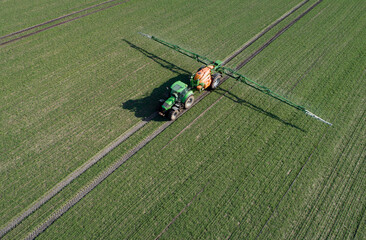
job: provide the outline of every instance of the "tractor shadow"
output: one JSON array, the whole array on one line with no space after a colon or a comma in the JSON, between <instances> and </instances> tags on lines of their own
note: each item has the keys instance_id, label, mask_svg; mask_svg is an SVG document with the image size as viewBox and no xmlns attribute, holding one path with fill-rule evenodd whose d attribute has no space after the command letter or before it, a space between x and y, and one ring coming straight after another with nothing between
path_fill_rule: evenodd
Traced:
<instances>
[{"instance_id":1,"label":"tractor shadow","mask_svg":"<svg viewBox=\"0 0 366 240\"><path fill-rule=\"evenodd\" d=\"M125 39L123 39L130 47L138 51L164 68L178 75L170 79L169 80L153 90L151 94L143 97L139 99L129 100L121 104L122 109L127 109L134 112L136 117L145 119L150 117L153 113L157 111L162 103L159 102L160 99L164 99L168 97L169 93L167 89L175 82L179 80L188 84L191 74L191 72L181 68L174 64L161 58L154 54L148 51L137 46ZM153 118L154 121L166 121L166 119L160 116Z\"/></svg>"},{"instance_id":2,"label":"tractor shadow","mask_svg":"<svg viewBox=\"0 0 366 240\"><path fill-rule=\"evenodd\" d=\"M296 129L301 131L302 132L308 132L303 129L291 123L284 120L278 116L259 107L243 99L242 99L228 90L223 89L219 87L215 90L218 94L219 94L235 102L243 105L247 107L263 114L288 126Z\"/></svg>"},{"instance_id":3,"label":"tractor shadow","mask_svg":"<svg viewBox=\"0 0 366 240\"><path fill-rule=\"evenodd\" d=\"M148 119L157 111L162 103L159 102L160 99L166 99L169 94L167 89L175 82L179 80L189 85L189 79L192 73L170 62L165 60L150 52L144 49L139 47L125 39L123 39L130 47L138 51L164 68L169 70L177 75L153 90L151 94L142 98L134 100L129 100L121 104L122 108L135 112L135 116L139 118ZM306 131L301 128L282 119L278 116L259 107L251 103L240 98L228 90L225 90L219 87L215 91L218 95L223 95L233 101L243 105L249 108L259 112L280 122L288 126L292 127L306 133ZM159 116L152 119L155 121L168 121L163 117Z\"/></svg>"},{"instance_id":4,"label":"tractor shadow","mask_svg":"<svg viewBox=\"0 0 366 240\"><path fill-rule=\"evenodd\" d=\"M122 108L127 109L134 112L136 117L146 119L150 117L154 112L158 111L161 104L160 99L165 99L169 97L169 93L167 89L175 82L179 80L185 82L186 79L189 79L190 75L181 74L170 79L166 82L160 86L154 89L151 94L142 98L133 100L132 99L122 103ZM168 120L160 116L153 118L154 121L164 121Z\"/></svg>"}]
</instances>

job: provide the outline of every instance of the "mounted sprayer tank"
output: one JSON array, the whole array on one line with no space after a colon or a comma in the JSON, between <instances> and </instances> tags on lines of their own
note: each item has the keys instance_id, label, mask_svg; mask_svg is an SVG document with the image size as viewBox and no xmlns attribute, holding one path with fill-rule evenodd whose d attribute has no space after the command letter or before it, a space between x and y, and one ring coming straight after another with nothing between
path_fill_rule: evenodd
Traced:
<instances>
[{"instance_id":1,"label":"mounted sprayer tank","mask_svg":"<svg viewBox=\"0 0 366 240\"><path fill-rule=\"evenodd\" d=\"M190 83L191 87L180 81L173 83L169 89L169 95L166 100L162 99L159 101L164 102L160 109L159 114L163 116L167 116L171 120L175 120L182 109L186 109L190 108L193 104L194 100L193 90L204 91L202 90L208 89L212 90L216 89L220 82L221 76L219 73L213 73L217 67L222 63L218 61L214 63L216 66L213 65L203 66L198 69L196 73L191 76Z\"/></svg>"}]
</instances>

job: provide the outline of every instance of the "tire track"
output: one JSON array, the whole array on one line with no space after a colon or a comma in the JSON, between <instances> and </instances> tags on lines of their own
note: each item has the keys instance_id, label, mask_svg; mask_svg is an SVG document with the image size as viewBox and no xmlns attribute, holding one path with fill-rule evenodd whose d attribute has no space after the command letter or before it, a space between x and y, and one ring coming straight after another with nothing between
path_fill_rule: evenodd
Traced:
<instances>
[{"instance_id":1,"label":"tire track","mask_svg":"<svg viewBox=\"0 0 366 240\"><path fill-rule=\"evenodd\" d=\"M246 171L248 172L242 172L241 175L246 177L241 178L239 182L238 181L236 185L237 187L231 191L226 191L222 198L222 202L223 201L230 203L232 198L241 190L238 186L242 185L241 184L246 182L248 178L252 177L254 172L258 169L258 167L262 165L264 163L260 161L255 161L253 165L249 165L245 167L250 170ZM224 205L226 204L222 204L227 207L222 208L205 227L206 230L210 228L212 228L212 226L219 218L220 214L222 214L230 205L231 204ZM248 141L254 134L258 134L259 129L261 129L261 125L265 124L264 118L259 124L255 125L255 126L252 131L248 134L245 140ZM269 144L266 145L271 147L265 149L267 150L264 154L260 159L266 159L266 155L270 153L271 153L272 149L276 147L275 143L271 145ZM199 238L203 238L203 236L204 232L200 232L202 233L197 237ZM243 141L241 146L248 146L246 142ZM232 235L236 232L232 232L227 238L228 239L232 237ZM259 194L260 190L259 188L253 195ZM256 155L252 157L255 159L259 155ZM248 213L251 208L249 208L245 215ZM229 197L225 198L226 195L229 195ZM282 132L286 131L285 130L284 128Z\"/></svg>"},{"instance_id":2,"label":"tire track","mask_svg":"<svg viewBox=\"0 0 366 240\"><path fill-rule=\"evenodd\" d=\"M132 209L135 208L136 210L136 206L139 206L142 202L141 200L145 201L146 200L146 196L152 197L156 193L156 189L166 186L166 185L162 185L169 179L169 175L165 175L163 179L161 178L160 177L159 183L153 185L153 187L147 188L150 190L147 192L143 192L145 193L144 197L140 198L138 202L135 203L133 207L132 206L128 206L128 210L127 210L120 214L133 215ZM193 177L196 176L200 176L202 175L198 173L201 173L206 172L201 168L197 167L191 174L187 175L187 176L182 184L183 184L187 181L192 181ZM170 199L169 196L180 193L181 188L177 188L179 189L172 189L172 191L168 191L163 194L159 196L159 199L166 199L166 198ZM162 206L161 202L160 200L160 204L156 205L155 206L154 208L156 211L155 215L160 216L160 212L164 211L165 207ZM135 236L136 232L134 232L129 234L126 238L128 239L132 239L136 238ZM136 225L136 229L140 229L146 222ZM145 209L146 208L150 208L154 204L150 204L148 205L144 204ZM212 162L207 165L209 166L204 166L205 169L213 165ZM110 227L112 228L120 223L116 222ZM211 156L216 154L214 152L210 152ZM195 154L191 153L186 156L188 157ZM210 157L205 156L206 159L210 159ZM209 134L213 134L213 131L210 131ZM148 232L146 236L150 236ZM220 147L215 152L219 151ZM155 210L151 210L149 211L153 211ZM152 234L154 233L149 233Z\"/></svg>"},{"instance_id":3,"label":"tire track","mask_svg":"<svg viewBox=\"0 0 366 240\"><path fill-rule=\"evenodd\" d=\"M274 41L280 36L297 22L308 13L312 10L324 0L319 0L304 12L300 15L294 20L290 22L287 26L283 28L274 36L261 47L255 52L250 56L246 59L248 60L242 62L239 66L241 67L245 65L250 61L262 51L269 45Z\"/></svg>"},{"instance_id":4,"label":"tire track","mask_svg":"<svg viewBox=\"0 0 366 240\"><path fill-rule=\"evenodd\" d=\"M110 0L105 2L104 2L88 7L81 10L70 13L53 19L47 21L30 27L14 32L0 37L0 40L6 38L11 37L18 34L28 31L41 26L63 19L76 14L92 9L97 7L111 2L115 1L117 0Z\"/></svg>"},{"instance_id":5,"label":"tire track","mask_svg":"<svg viewBox=\"0 0 366 240\"><path fill-rule=\"evenodd\" d=\"M181 184L181 186L188 181L197 181L197 177L201 177L206 171L207 173L207 169L212 167L215 171L214 165L211 157L208 156L214 156L217 152L221 151L218 149L221 149L222 145L215 149L215 151L210 151L210 155L205 155L205 164L201 164L194 169L192 173L188 174L185 179ZM159 216L163 214L162 211L164 211L167 206L162 207L162 204L157 204L159 205L155 205L155 209L159 209L155 212L155 215ZM181 187L176 187L178 188L174 191L165 193L163 196L159 197L161 199L165 198L170 195L175 194L178 192L181 193ZM132 237L132 239L136 238L135 236L136 232L135 232L125 237L129 239L131 239ZM214 132L218 133L216 132L218 131L210 131L206 133L209 135L214 134ZM224 115L225 120L231 113L233 111L229 111L231 112ZM164 177L166 178L160 180L160 182L165 182L168 178L168 176ZM154 192L157 187L156 188L154 184L154 191L149 192L145 195L149 195ZM190 156L195 154L191 152L185 157L190 158ZM138 230L144 223L146 226L146 222L137 226ZM126 210L126 214L130 215L134 214L129 211L127 212ZM224 127L226 125L222 123L224 122L220 122L220 126ZM203 146L204 145L209 143L202 142ZM146 233L146 237L151 235L147 235L150 233ZM214 129L217 130L218 126ZM160 188L161 184L159 184ZM147 207L146 205L143 206ZM115 224L118 225L118 223ZM149 210L152 211L154 210Z\"/></svg>"},{"instance_id":6,"label":"tire track","mask_svg":"<svg viewBox=\"0 0 366 240\"><path fill-rule=\"evenodd\" d=\"M342 213L343 217L340 218L337 225L340 226L338 229L336 225L335 229L336 233L332 235L333 239L342 239L351 238L357 231L362 220L362 219L366 205L364 199L365 201L365 182L362 182L365 172L361 171L366 167L362 165L360 172L364 174L358 179L362 179L361 182L354 183L357 188L353 190L352 195L351 203L348 209L344 209ZM348 225L348 229L354 229L351 231L345 231L341 232L342 227ZM356 212L349 211L356 208L357 208L357 206L362 206L361 210ZM362 153L365 153L366 148L364 148ZM365 159L365 154L363 154L363 159ZM362 163L365 164L365 162ZM361 204L358 203L361 202Z\"/></svg>"},{"instance_id":7,"label":"tire track","mask_svg":"<svg viewBox=\"0 0 366 240\"><path fill-rule=\"evenodd\" d=\"M329 132L329 128L326 128L321 138L315 146L313 150L306 161L305 162L292 182L287 190L281 198L272 212L270 216L262 227L260 231L256 237L257 240L260 235L261 235L264 229L268 224L268 223L273 216L276 211L277 213L277 210L283 199L285 198L292 188L293 185L300 175L302 171L310 160L320 144L321 144L324 138L327 134ZM321 194L322 195L326 185L328 184L328 182L333 175L337 175L336 171L332 171L331 175L328 179L321 192L318 196L316 201L317 203L320 199ZM336 169L344 152L342 151L341 155L338 158L335 166L334 169ZM359 123L358 123L353 132L347 144L348 147L348 145L352 139L355 132ZM363 118L362 118L365 113L364 111L360 120L361 122ZM313 211L312 210L310 214L309 212L308 218L312 213ZM297 231L297 234L299 234L299 231ZM297 235L295 238L298 237Z\"/></svg>"},{"instance_id":8,"label":"tire track","mask_svg":"<svg viewBox=\"0 0 366 240\"><path fill-rule=\"evenodd\" d=\"M366 210L366 205L364 205L361 211L360 217L361 216L358 222L355 230L354 231L352 238L355 239L357 239L355 238L359 235L356 234L360 233L358 231L360 226L363 222L364 219L366 222L365 218L366 214L365 216Z\"/></svg>"},{"instance_id":9,"label":"tire track","mask_svg":"<svg viewBox=\"0 0 366 240\"><path fill-rule=\"evenodd\" d=\"M268 41L246 59L239 64L235 69L236 71L238 70L247 64L256 56L261 52L280 36L291 27L298 21L318 5L324 0L319 0L294 20L292 21L278 32ZM294 181L291 184L289 188L286 192L282 197L279 203L281 203L283 199L291 189L294 182L300 174L308 161L309 161L311 157L315 151L317 147L325 137L325 132L322 137L305 163L300 170ZM269 217L259 233L256 238L260 237L259 236L262 232L264 228L273 215L274 211L273 211L272 215ZM230 76L225 76L220 84L227 80ZM224 95L219 98L220 101L224 96ZM233 88L235 84L234 85L229 89ZM213 104L215 104L219 101L217 101ZM278 204L275 209L276 210L278 206ZM201 117L202 115L198 116Z\"/></svg>"},{"instance_id":10,"label":"tire track","mask_svg":"<svg viewBox=\"0 0 366 240\"><path fill-rule=\"evenodd\" d=\"M320 0L314 4L298 17L282 29L273 37L263 45L256 51L246 59L239 64L235 69L235 71L237 71L241 68L247 64L256 56L267 47L275 40L280 36L298 21L324 0ZM311 157L317 148L317 147L324 138L325 136L325 132L322 137L314 149L305 163L302 167L287 191L282 197L280 201L280 202L283 200L284 196L288 193L297 177L298 177L308 161L309 161ZM260 235L264 228L267 224L271 217L272 217L273 213L272 214L260 231L256 238ZM218 100L213 103L213 105L217 104L225 95L224 93ZM229 78L228 76L225 76L220 84L221 84ZM203 116L206 111L202 114L197 117L199 118ZM229 91L236 85L234 84L228 91ZM184 131L189 127L187 127L182 130L183 131ZM197 119L192 120L195 122ZM297 83L302 80L301 79L297 82ZM179 135L182 133L180 131ZM277 205L275 209L279 206ZM327 128L326 132L329 129ZM211 106L208 107L211 108Z\"/></svg>"},{"instance_id":11,"label":"tire track","mask_svg":"<svg viewBox=\"0 0 366 240\"><path fill-rule=\"evenodd\" d=\"M39 33L47 30L79 19L90 15L110 8L131 1L129 0L123 0L125 1L115 3L111 5L98 9L82 15L63 21L60 22L47 27L42 28L33 32L28 33L30 31L30 30L34 30L43 26L66 18L86 11L89 10L93 9L112 2L116 1L118 0L111 0L98 4L92 6L72 13L53 19L48 21L16 32L0 37L0 39L4 39L7 41L5 41L0 43L0 46L2 46L13 42L21 39L26 38ZM16 36L21 34L26 33L28 34L22 35L18 37ZM6 40L7 39L11 37L16 37L9 40Z\"/></svg>"},{"instance_id":12,"label":"tire track","mask_svg":"<svg viewBox=\"0 0 366 240\"><path fill-rule=\"evenodd\" d=\"M239 64L235 69L235 71L237 71L247 64L256 56L267 47L275 40L280 36L298 21L324 0L320 0L314 4L304 12L274 35L274 37L273 37L263 45L256 51L246 59L240 63ZM191 124L190 124L181 131L170 141L161 149L163 149L173 140L180 135L186 130L195 122L200 118L210 109L220 101L226 94L227 93L225 93L196 118L193 120ZM221 80L220 85L224 82L230 77L226 76ZM243 50L252 44L249 44L242 47ZM236 84L236 83L227 91L229 92ZM325 134L321 138L320 142L324 138ZM238 56L237 52L233 55ZM310 154L312 155L315 150ZM302 170L302 167L300 171L299 174ZM158 238L161 237L159 234ZM236 193L234 192L233 196ZM309 156L308 161L310 158Z\"/></svg>"},{"instance_id":13,"label":"tire track","mask_svg":"<svg viewBox=\"0 0 366 240\"><path fill-rule=\"evenodd\" d=\"M58 185L45 197L33 205L18 218L14 220L6 227L0 231L0 238L8 232L55 195L72 181L79 176L129 137L140 129L157 116L157 111L145 120L141 122L136 126L118 139L107 148L102 150L102 153L93 158L91 162L87 162L80 170L71 174L71 178L66 179ZM87 187L84 191L80 192L67 204L53 215L42 225L29 235L27 239L31 239L36 237L74 205L93 189L120 166L137 152L144 146L167 128L173 122L168 121L152 134L144 140L127 154L119 161L106 171L105 171ZM247 48L267 32L269 27L271 27L271 29L298 9L305 4L309 0L306 0L292 9L273 24L261 32L259 37L254 38L237 51L235 52L236 56ZM127 0L126 1L109 6L95 11L51 26L45 29L42 29L36 32L36 33L80 18L129 1ZM209 94L212 93L207 91L200 95L195 102L193 106L196 104ZM220 84L227 80L230 77L224 77ZM187 110L179 113L179 117L184 114ZM19 37L23 38L26 36L34 35L35 33L30 34ZM11 40L12 42L20 38ZM246 64L242 64L243 67ZM256 55L260 53L259 51Z\"/></svg>"},{"instance_id":14,"label":"tire track","mask_svg":"<svg viewBox=\"0 0 366 240\"><path fill-rule=\"evenodd\" d=\"M281 22L285 19L291 15L300 8L308 2L311 0L305 0L293 8L276 20L266 28L256 35L240 48L236 51L230 56L224 60L222 65L224 66L225 65L237 56L243 51L250 46L257 40L263 36L266 33L272 29Z\"/></svg>"},{"instance_id":15,"label":"tire track","mask_svg":"<svg viewBox=\"0 0 366 240\"><path fill-rule=\"evenodd\" d=\"M298 236L301 232L304 227L306 227L307 224L306 223L307 221L313 213L315 211L313 207L312 209L310 209L306 215L304 220L301 223L297 224L295 234L295 238L298 238ZM325 188L329 181L330 176L326 181L325 185L322 187L320 187L320 192L316 198L313 202L312 205L318 204L318 203L320 200L320 198L323 193ZM332 169L336 169L338 164L339 164L339 158L334 168ZM361 75L360 78L361 79L364 75L366 72L365 70ZM340 156L343 155L344 149L342 153L340 153ZM340 112L344 110L344 108L341 108ZM335 174L334 173L334 171L332 171L331 175ZM347 146L349 143L348 141ZM337 113L336 116L338 116ZM353 134L354 133L350 134L353 135ZM364 113L365 115L365 110ZM361 119L362 121L362 118Z\"/></svg>"},{"instance_id":16,"label":"tire track","mask_svg":"<svg viewBox=\"0 0 366 240\"><path fill-rule=\"evenodd\" d=\"M126 133L121 136L101 151L90 160L69 175L52 189L43 198L38 201L28 209L19 216L10 222L5 228L1 229L0 234L0 238L2 237L12 229L22 222L26 218L35 211L48 201L58 193L65 187L96 163L105 156L111 151L144 126L152 119L157 116L156 112L146 119L145 119L138 124Z\"/></svg>"},{"instance_id":17,"label":"tire track","mask_svg":"<svg viewBox=\"0 0 366 240\"><path fill-rule=\"evenodd\" d=\"M354 136L351 143L347 149L346 153L340 158L347 159L354 159L354 161L348 161L348 164L343 166L339 168L339 172L334 179L331 187L328 192L327 197L331 195L328 195L336 188L334 195L330 197L330 202L333 203L328 209L329 214L320 221L318 226L331 226L327 229L323 229L320 231L320 238L323 238L323 234L326 234L326 239L330 239L329 236L335 231L339 216L343 213L346 203L350 203L350 208L354 199L350 199L349 195L353 193L352 189L354 189L356 180L360 172L362 168L363 158L361 158L363 151L361 151L358 157L352 156L353 150L361 145L360 139L362 139L361 134L364 130L364 124L359 124L361 125L354 128L358 135ZM342 178L342 182L337 184L337 179ZM322 205L326 204L328 200L324 199ZM365 146L361 147L364 151Z\"/></svg>"},{"instance_id":18,"label":"tire track","mask_svg":"<svg viewBox=\"0 0 366 240\"><path fill-rule=\"evenodd\" d=\"M278 32L269 40L252 54L247 58L236 66L235 71L239 70L247 64L256 56L267 47L275 40L280 36L298 21L308 13L319 4L324 0L320 0L314 4L298 17L283 28ZM236 56L246 49L267 32L277 25L280 21L278 20L274 22L276 25L271 24L270 26L263 30L263 34L259 34L234 53L233 55L224 60L222 65L224 66ZM209 109L219 102L236 84L229 88L227 92L223 95L211 105L202 113L196 118L192 122L192 123L185 128L174 137L171 141L173 141L179 135L188 128L196 121L206 113L208 109ZM292 14L303 5L309 1L304 1L288 12L288 14ZM226 75L222 79L219 84L220 85L226 81L230 76ZM287 14L281 17L281 21L290 16ZM303 79L301 79L295 84L297 84ZM205 96L209 94L209 92L203 92L207 94ZM170 142L162 148L164 149ZM293 87L291 91L295 88Z\"/></svg>"},{"instance_id":19,"label":"tire track","mask_svg":"<svg viewBox=\"0 0 366 240\"><path fill-rule=\"evenodd\" d=\"M266 176L269 182L273 183L277 175L277 171L281 170L282 162L281 164L280 162L275 165L273 170L269 173ZM259 188L253 193L250 195L257 195L262 193L260 192L266 192L267 189L271 189L275 188L270 185L268 185L263 188ZM250 176L254 176L253 174L263 162L257 161L256 163L251 169L248 173L248 177ZM252 206L245 210L245 214L237 221L240 223L244 222L243 219L247 216L254 207L255 206ZM261 157L261 159L266 159L266 156L272 152L272 148L275 149L277 146L274 144L271 145L268 145L272 147L267 149L265 150L267 150L264 156ZM234 230L234 231L230 233L226 239L230 239L234 237L237 231L237 229ZM283 151L291 151L291 147L289 146ZM233 196L237 193L235 192L229 199L228 201L230 201ZM280 104L278 103L272 108L274 108ZM280 132L284 133L286 129L284 129ZM241 181L241 182L245 182L246 178ZM246 238L248 237L244 237L240 236L239 238ZM265 123L263 122L262 121L261 125ZM225 210L224 208L222 212Z\"/></svg>"},{"instance_id":20,"label":"tire track","mask_svg":"<svg viewBox=\"0 0 366 240\"><path fill-rule=\"evenodd\" d=\"M357 204L355 203L357 196L354 196L355 192L362 192L363 188L359 185L356 184L359 178L359 174L362 173L363 165L365 163L361 157L363 152L366 147L364 147L360 155L357 160L356 166L352 170L352 172L347 180L347 182L344 187L340 196L344 198L344 199L338 208L338 212L336 212L336 216L328 233L325 238L327 239L339 239L341 238L337 235L341 232L340 228L344 223L344 219L350 219L350 215L351 211L348 211ZM341 219L339 218L345 213L347 213L345 218ZM347 208L346 204L350 204ZM331 238L331 234L334 236ZM344 235L342 239L345 239ZM333 199L334 201L334 196Z\"/></svg>"},{"instance_id":21,"label":"tire track","mask_svg":"<svg viewBox=\"0 0 366 240\"><path fill-rule=\"evenodd\" d=\"M311 219L309 218L314 219L319 211L319 209L323 206L324 202L324 200L329 194L333 187L337 177L338 177L341 170L344 166L346 164L345 161L341 161L342 157L349 154L347 154L348 148L352 149L355 143L353 141L355 137L354 135L358 133L356 131L361 122L364 118L362 117L364 116L366 111L364 111L359 121L355 127L346 145L340 154L337 158L335 166L334 165L333 170L327 180L313 205L314 206L318 205L318 207L317 208L313 207L305 220L305 226L301 228L297 234L297 236L302 234L301 230L304 229L305 233L304 232L304 236L307 236L310 228L314 221L308 221L311 223L308 225L306 224L306 220Z\"/></svg>"}]
</instances>

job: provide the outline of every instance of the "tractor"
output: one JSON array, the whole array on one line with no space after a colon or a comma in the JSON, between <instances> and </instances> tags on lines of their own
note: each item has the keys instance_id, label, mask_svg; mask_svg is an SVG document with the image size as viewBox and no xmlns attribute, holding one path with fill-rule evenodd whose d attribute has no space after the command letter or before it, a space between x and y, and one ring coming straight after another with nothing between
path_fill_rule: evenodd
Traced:
<instances>
[{"instance_id":1,"label":"tractor","mask_svg":"<svg viewBox=\"0 0 366 240\"><path fill-rule=\"evenodd\" d=\"M191 87L180 81L173 83L169 89L168 87L168 95L166 100L162 99L159 101L164 103L162 104L159 113L162 116L167 116L170 120L174 121L177 117L182 109L189 109L193 105L194 99L194 95L193 90L196 89L201 92L206 89L212 90L216 89L220 82L221 74L212 72L217 68L213 65L209 65L207 66L203 66L198 69L196 73L191 76L190 83ZM222 63L220 62L216 62L215 65L218 66Z\"/></svg>"},{"instance_id":2,"label":"tractor","mask_svg":"<svg viewBox=\"0 0 366 240\"><path fill-rule=\"evenodd\" d=\"M215 90L220 83L222 75L224 74L243 83L288 105L306 114L307 115L331 126L333 125L308 110L302 106L292 102L284 97L272 91L268 88L251 80L245 76L230 68L223 66L224 64L220 61L213 61L204 56L197 54L173 44L169 43L151 35L140 33L142 35L172 49L205 65L198 69L196 73L191 76L190 82L190 86L180 81L174 83L169 90L169 95L167 100L162 99L163 104L159 113L160 115L167 116L172 120L176 119L182 109L187 109L191 107L194 101L193 90L202 91L206 89Z\"/></svg>"},{"instance_id":3,"label":"tractor","mask_svg":"<svg viewBox=\"0 0 366 240\"><path fill-rule=\"evenodd\" d=\"M167 116L169 119L174 120L176 119L179 113L182 109L189 109L193 104L194 100L194 96L193 92L188 86L188 85L180 81L177 81L171 85L170 90L168 87L168 97L166 100L162 99L159 101L164 102L160 109L159 114L162 116Z\"/></svg>"}]
</instances>

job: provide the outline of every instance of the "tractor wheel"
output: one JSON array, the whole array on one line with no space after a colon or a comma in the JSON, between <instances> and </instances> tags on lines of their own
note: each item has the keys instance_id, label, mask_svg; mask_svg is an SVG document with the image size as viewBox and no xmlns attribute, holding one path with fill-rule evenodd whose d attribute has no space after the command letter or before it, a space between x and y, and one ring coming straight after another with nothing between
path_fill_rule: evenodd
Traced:
<instances>
[{"instance_id":1,"label":"tractor wheel","mask_svg":"<svg viewBox=\"0 0 366 240\"><path fill-rule=\"evenodd\" d=\"M212 82L210 86L210 89L213 90L217 88L219 84L221 79L221 75L218 73L214 74L212 76Z\"/></svg>"},{"instance_id":2,"label":"tractor wheel","mask_svg":"<svg viewBox=\"0 0 366 240\"><path fill-rule=\"evenodd\" d=\"M188 109L192 106L194 102L194 98L193 94L189 96L186 100L184 104L184 108L187 109Z\"/></svg>"},{"instance_id":3,"label":"tractor wheel","mask_svg":"<svg viewBox=\"0 0 366 240\"><path fill-rule=\"evenodd\" d=\"M169 112L168 116L170 120L174 121L174 119L175 121L179 113L179 110L176 109L176 110L171 109Z\"/></svg>"}]
</instances>

